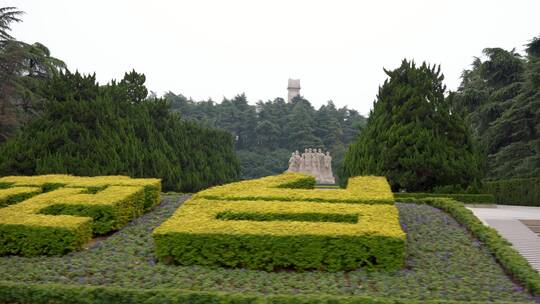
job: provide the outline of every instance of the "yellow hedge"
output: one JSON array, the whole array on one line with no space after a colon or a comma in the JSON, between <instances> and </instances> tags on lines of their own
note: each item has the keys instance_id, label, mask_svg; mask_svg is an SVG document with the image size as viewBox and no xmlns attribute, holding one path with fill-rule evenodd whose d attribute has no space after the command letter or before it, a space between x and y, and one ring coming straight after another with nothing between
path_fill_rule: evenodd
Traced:
<instances>
[{"instance_id":1,"label":"yellow hedge","mask_svg":"<svg viewBox=\"0 0 540 304\"><path fill-rule=\"evenodd\" d=\"M405 238L398 221L398 210L394 205L379 204L375 205L361 204L327 203L295 201L291 202L275 201L223 201L200 199L191 199L183 204L173 215L154 231L154 234L172 233L185 233L214 234L225 233L229 234L280 235L303 235L307 234L331 236L367 234L399 238ZM324 214L358 214L358 221L355 225L350 223L277 221L229 221L216 219L216 215L221 212L275 214L303 214L307 213Z\"/></svg>"},{"instance_id":2,"label":"yellow hedge","mask_svg":"<svg viewBox=\"0 0 540 304\"><path fill-rule=\"evenodd\" d=\"M22 201L0 209L0 254L17 254L28 255L51 254L62 254L78 248L90 239L93 234L102 234L121 228L129 221L141 215L159 201L160 179L132 179L122 176L80 177L65 175L45 175L32 177L14 176L0 178L0 184L12 188L0 189L0 197L9 193L28 193L33 190L33 196ZM35 195L41 190L48 191L44 193Z\"/></svg>"},{"instance_id":3,"label":"yellow hedge","mask_svg":"<svg viewBox=\"0 0 540 304\"><path fill-rule=\"evenodd\" d=\"M8 176L0 178L0 184L4 184L13 187L21 187L30 186L46 188L52 186L52 188L61 187L70 187L96 189L104 188L110 186L142 186L145 190L145 209L150 209L159 203L159 195L161 191L161 180L153 178L131 178L127 176L102 176L90 177L56 174L47 174L49 175L29 176Z\"/></svg>"},{"instance_id":4,"label":"yellow hedge","mask_svg":"<svg viewBox=\"0 0 540 304\"><path fill-rule=\"evenodd\" d=\"M215 187L197 193L195 197L200 198L228 200L268 200L291 201L308 201L331 202L359 203L372 204L382 203L383 204L394 204L394 198L389 185L385 177L373 176L363 176L350 178L347 189L328 190L318 189L293 189L283 188L282 185L294 184L294 182L306 178L307 175L296 173L285 173L280 175L266 177L258 179L243 181Z\"/></svg>"},{"instance_id":5,"label":"yellow hedge","mask_svg":"<svg viewBox=\"0 0 540 304\"><path fill-rule=\"evenodd\" d=\"M172 260L179 264L188 265L192 264L250 268L271 270L280 268L313 269L335 271L356 269L360 267L378 269L394 269L403 266L404 257L405 235L400 226L397 208L389 204L361 204L329 203L298 201L226 201L195 198L183 204L167 221L153 231L158 257L166 261ZM356 215L357 221L348 220ZM227 217L219 217L225 213Z\"/></svg>"},{"instance_id":6,"label":"yellow hedge","mask_svg":"<svg viewBox=\"0 0 540 304\"><path fill-rule=\"evenodd\" d=\"M41 192L41 188L37 187L18 187L14 188L0 189L0 208L23 200L37 194Z\"/></svg>"},{"instance_id":7,"label":"yellow hedge","mask_svg":"<svg viewBox=\"0 0 540 304\"><path fill-rule=\"evenodd\" d=\"M348 189L330 190L314 190L314 177L297 173L286 173L254 180L244 181L211 188L198 193L175 212L172 216L153 232L157 256L164 261L173 261L179 264L188 265L194 264L215 266L240 267L271 270L284 268L325 270L330 271L350 270L359 268L394 269L402 267L404 259L405 235L400 226L398 214L389 185L384 177L369 176L350 178Z\"/></svg>"}]
</instances>

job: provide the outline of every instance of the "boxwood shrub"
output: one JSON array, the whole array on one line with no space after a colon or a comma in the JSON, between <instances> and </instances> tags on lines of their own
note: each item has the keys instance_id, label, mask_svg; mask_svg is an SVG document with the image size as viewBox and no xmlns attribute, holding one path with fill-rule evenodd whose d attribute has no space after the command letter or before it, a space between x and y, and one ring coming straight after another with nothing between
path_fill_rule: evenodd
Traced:
<instances>
[{"instance_id":1,"label":"boxwood shrub","mask_svg":"<svg viewBox=\"0 0 540 304\"><path fill-rule=\"evenodd\" d=\"M128 222L153 207L159 199L160 184L158 179L131 179L122 176L104 177L78 177L66 175L45 175L32 177L16 176L0 178L0 183L7 184L10 188L0 189L0 202L7 201L10 205L0 209L0 255L17 254L26 256L43 255L60 255L77 249L92 238L92 234L104 234L122 227ZM12 203L15 198L18 203Z\"/></svg>"},{"instance_id":2,"label":"boxwood shrub","mask_svg":"<svg viewBox=\"0 0 540 304\"><path fill-rule=\"evenodd\" d=\"M521 205L530 206L540 206L540 178L524 178L520 179L513 179L484 182L484 191L494 195L497 204Z\"/></svg>"},{"instance_id":3,"label":"boxwood shrub","mask_svg":"<svg viewBox=\"0 0 540 304\"><path fill-rule=\"evenodd\" d=\"M310 186L314 182L313 177L304 174L296 173L286 173L252 180L238 182L207 189L196 194L195 197L211 199L226 200L264 200L287 201L305 201L328 202L353 203L376 204L394 204L394 199L390 187L385 177L373 176L363 176L350 178L346 189L329 190L313 189L304 189L304 187Z\"/></svg>"},{"instance_id":4,"label":"boxwood shrub","mask_svg":"<svg viewBox=\"0 0 540 304\"><path fill-rule=\"evenodd\" d=\"M329 271L351 270L359 268L374 269L398 269L404 264L405 234L400 227L398 212L395 205L381 204L350 204L309 202L295 201L291 202L275 201L223 201L200 199L192 199L177 210L175 214L153 232L157 256L164 261L170 260L183 265L208 265L270 270L288 268L300 270L315 269Z\"/></svg>"},{"instance_id":5,"label":"boxwood shrub","mask_svg":"<svg viewBox=\"0 0 540 304\"><path fill-rule=\"evenodd\" d=\"M0 208L13 204L20 202L37 194L41 193L41 189L38 187L15 187L17 188L12 188L0 189Z\"/></svg>"},{"instance_id":6,"label":"boxwood shrub","mask_svg":"<svg viewBox=\"0 0 540 304\"><path fill-rule=\"evenodd\" d=\"M394 197L398 200L408 198L415 198L419 199L426 198L433 198L437 197L441 198L450 198L464 203L473 204L495 204L495 197L491 194L450 194L428 193L394 193Z\"/></svg>"}]
</instances>

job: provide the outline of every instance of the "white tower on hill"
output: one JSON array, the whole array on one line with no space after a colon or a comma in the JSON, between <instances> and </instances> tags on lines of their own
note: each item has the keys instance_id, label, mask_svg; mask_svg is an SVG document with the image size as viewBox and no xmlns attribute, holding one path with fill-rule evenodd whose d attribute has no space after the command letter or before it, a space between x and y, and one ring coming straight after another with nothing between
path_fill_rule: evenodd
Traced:
<instances>
[{"instance_id":1,"label":"white tower on hill","mask_svg":"<svg viewBox=\"0 0 540 304\"><path fill-rule=\"evenodd\" d=\"M294 97L300 95L300 79L288 79L288 88L287 86L288 94L288 102L291 102Z\"/></svg>"}]
</instances>

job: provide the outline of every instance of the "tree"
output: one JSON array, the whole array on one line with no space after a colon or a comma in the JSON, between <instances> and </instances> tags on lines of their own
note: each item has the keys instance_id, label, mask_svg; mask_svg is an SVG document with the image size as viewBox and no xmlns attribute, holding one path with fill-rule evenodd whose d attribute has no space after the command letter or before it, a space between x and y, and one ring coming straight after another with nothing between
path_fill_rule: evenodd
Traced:
<instances>
[{"instance_id":1,"label":"tree","mask_svg":"<svg viewBox=\"0 0 540 304\"><path fill-rule=\"evenodd\" d=\"M11 24L14 22L22 22L22 20L17 17L21 15L25 12L18 11L16 7L2 7L0 10L0 41L9 41L14 39L9 33L11 30Z\"/></svg>"},{"instance_id":2,"label":"tree","mask_svg":"<svg viewBox=\"0 0 540 304\"><path fill-rule=\"evenodd\" d=\"M466 122L472 131L473 136L484 156L487 177L491 179L518 177L540 176L540 162L537 156L539 152L538 143L539 113L538 94L540 86L537 80L539 74L538 69L538 38L534 38L527 46L527 56L522 56L513 50L509 51L498 48L488 48L484 50L485 60L478 58L474 60L471 70L464 71L461 84L457 91L450 94L453 109L466 117Z\"/></svg>"},{"instance_id":3,"label":"tree","mask_svg":"<svg viewBox=\"0 0 540 304\"><path fill-rule=\"evenodd\" d=\"M308 101L304 99L300 96L296 96L293 100L293 107L289 117L288 115L289 121L287 131L289 144L288 148L291 150L302 150L309 147L314 148L322 148L322 143L321 139L315 136L314 133L315 124L314 115L315 111Z\"/></svg>"},{"instance_id":4,"label":"tree","mask_svg":"<svg viewBox=\"0 0 540 304\"><path fill-rule=\"evenodd\" d=\"M22 21L17 17L23 13L12 7L0 8L0 143L8 139L24 123L41 110L42 100L39 89L42 82L56 74L60 70L65 68L65 64L60 60L51 56L47 47L40 43L28 44L14 39L9 33L11 23Z\"/></svg>"},{"instance_id":5,"label":"tree","mask_svg":"<svg viewBox=\"0 0 540 304\"><path fill-rule=\"evenodd\" d=\"M380 88L376 101L368 119L368 123L355 142L351 144L345 158L342 174L342 181L349 177L359 175L382 175L387 177L394 191L402 189L409 191L427 191L436 186L457 184L466 186L476 181L481 177L477 157L471 139L463 121L459 116L451 113L449 104L445 99L445 87L442 82L444 77L440 72L440 67L430 66L424 63L419 67L404 59L400 67L392 71L384 70L389 77Z\"/></svg>"},{"instance_id":6,"label":"tree","mask_svg":"<svg viewBox=\"0 0 540 304\"><path fill-rule=\"evenodd\" d=\"M520 93L512 99L511 104L493 124L486 133L488 139L487 148L489 169L492 175L503 178L516 177L529 177L540 176L540 37L535 37L527 46L527 61Z\"/></svg>"},{"instance_id":7,"label":"tree","mask_svg":"<svg viewBox=\"0 0 540 304\"><path fill-rule=\"evenodd\" d=\"M236 140L235 146L242 168L242 178L251 178L280 173L285 171L290 154L294 150L303 150L309 147L322 148L331 152L333 156L334 173L339 166L344 156L346 146L356 137L365 122L365 118L355 111L346 108L336 109L335 105L331 102L323 106L319 110L315 110L310 102L301 97L297 97L290 104L280 97L267 101L260 101L253 105L249 104L247 98L244 94L236 96L232 101L226 98L220 103L215 103L211 100L197 102L180 95L169 92L164 96L171 104L171 109L187 121L195 121L206 126L216 127L230 132Z\"/></svg>"},{"instance_id":8,"label":"tree","mask_svg":"<svg viewBox=\"0 0 540 304\"><path fill-rule=\"evenodd\" d=\"M229 133L204 127L192 122L181 121L177 114L171 112L167 101L158 98L139 100L143 93L133 95L132 92L147 92L144 86L144 75L131 71L121 82L99 86L94 75L83 75L66 71L47 80L42 91L45 105L41 114L24 127L21 132L0 147L0 175L28 175L52 173L66 173L80 175L112 175L121 174L136 177L161 177L164 190L191 192L207 187L236 180L240 169L234 150L233 139ZM130 81L135 78L142 81Z\"/></svg>"}]
</instances>

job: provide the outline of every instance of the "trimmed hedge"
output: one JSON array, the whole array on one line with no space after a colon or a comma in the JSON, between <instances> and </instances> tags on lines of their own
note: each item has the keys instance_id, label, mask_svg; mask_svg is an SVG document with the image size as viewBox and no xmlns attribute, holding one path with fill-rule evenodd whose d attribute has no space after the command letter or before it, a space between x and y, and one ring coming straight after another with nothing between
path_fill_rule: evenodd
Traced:
<instances>
[{"instance_id":1,"label":"trimmed hedge","mask_svg":"<svg viewBox=\"0 0 540 304\"><path fill-rule=\"evenodd\" d=\"M484 182L484 186L483 190L494 195L497 204L521 205L528 206L540 206L540 178L524 178L520 179L515 179L492 181Z\"/></svg>"},{"instance_id":2,"label":"trimmed hedge","mask_svg":"<svg viewBox=\"0 0 540 304\"><path fill-rule=\"evenodd\" d=\"M228 184L207 189L196 194L195 197L200 198L223 200L261 200L294 201L334 202L345 203L384 204L394 204L394 199L389 185L385 177L371 176L363 176L350 178L347 189L330 190L307 189L289 188L289 186L308 185L307 179L314 181L313 177L298 173L284 173L284 174Z\"/></svg>"},{"instance_id":3,"label":"trimmed hedge","mask_svg":"<svg viewBox=\"0 0 540 304\"><path fill-rule=\"evenodd\" d=\"M171 289L152 289L146 290L125 288L82 285L42 284L24 284L5 282L0 281L0 302L5 303L36 304L98 304L121 303L157 303L180 304L188 303L199 304L338 304L438 304L456 304L463 303L476 304L487 303L478 301L459 301L427 300L419 301L363 296L309 295L263 295L239 293L211 292ZM518 304L515 302L496 302L500 304Z\"/></svg>"},{"instance_id":4,"label":"trimmed hedge","mask_svg":"<svg viewBox=\"0 0 540 304\"><path fill-rule=\"evenodd\" d=\"M369 269L396 269L402 267L404 262L405 233L401 230L397 208L393 205L383 204L350 204L305 202L259 201L220 201L200 199L192 199L179 208L172 216L153 232L156 248L156 255L163 261L172 261L184 265L208 265L270 270L288 268L300 270L316 269L330 271L353 270L361 267ZM322 219L350 218L356 214L357 221L353 222L311 222ZM308 221L264 221L283 217L284 213L291 218L301 218ZM236 214L237 220L219 220L219 214ZM260 220L244 220L247 214Z\"/></svg>"},{"instance_id":5,"label":"trimmed hedge","mask_svg":"<svg viewBox=\"0 0 540 304\"><path fill-rule=\"evenodd\" d=\"M20 202L37 194L41 193L41 189L38 187L19 187L15 188L0 189L0 208Z\"/></svg>"},{"instance_id":6,"label":"trimmed hedge","mask_svg":"<svg viewBox=\"0 0 540 304\"><path fill-rule=\"evenodd\" d=\"M357 214L339 214L331 213L327 214L323 213L264 213L242 212L236 212L224 211L226 212L221 212L216 215L216 219L223 220L237 220L260 221L296 221L319 222L355 223L357 223L359 215Z\"/></svg>"},{"instance_id":7,"label":"trimmed hedge","mask_svg":"<svg viewBox=\"0 0 540 304\"><path fill-rule=\"evenodd\" d=\"M495 204L495 197L491 194L450 194L428 193L405 193L397 192L399 193L394 193L394 197L398 200L410 198L422 199L425 198L450 198L464 203L473 204Z\"/></svg>"},{"instance_id":8,"label":"trimmed hedge","mask_svg":"<svg viewBox=\"0 0 540 304\"><path fill-rule=\"evenodd\" d=\"M10 191L15 192L46 189L50 191L33 196L21 202L0 209L0 255L11 254L18 254L26 256L44 255L60 255L77 249L90 240L93 234L104 234L122 227L131 220L141 215L155 204L155 199L159 200L159 180L153 179L146 180L140 179L131 180L127 177L79 177L63 175L49 175L29 177L5 177L0 179L3 183L11 183L12 188L0 190L2 192ZM114 178L119 178L115 183ZM114 186L109 184L119 184Z\"/></svg>"},{"instance_id":9,"label":"trimmed hedge","mask_svg":"<svg viewBox=\"0 0 540 304\"><path fill-rule=\"evenodd\" d=\"M447 212L453 216L457 221L463 225L490 250L497 260L506 271L529 290L533 295L540 295L540 274L529 264L527 260L516 251L507 240L500 236L495 229L486 226L468 209L461 203L452 199L446 198L432 198L420 199L410 198L404 201L415 203L428 204Z\"/></svg>"},{"instance_id":10,"label":"trimmed hedge","mask_svg":"<svg viewBox=\"0 0 540 304\"><path fill-rule=\"evenodd\" d=\"M158 204L160 200L161 184L161 180L153 178L131 178L127 176L100 176L90 177L56 174L47 174L49 175L29 176L8 176L0 178L0 184L9 185L12 187L22 187L26 186L41 187L44 193L62 187L86 188L92 191L98 191L110 186L137 186L144 187L144 205L145 211L149 210Z\"/></svg>"}]
</instances>

